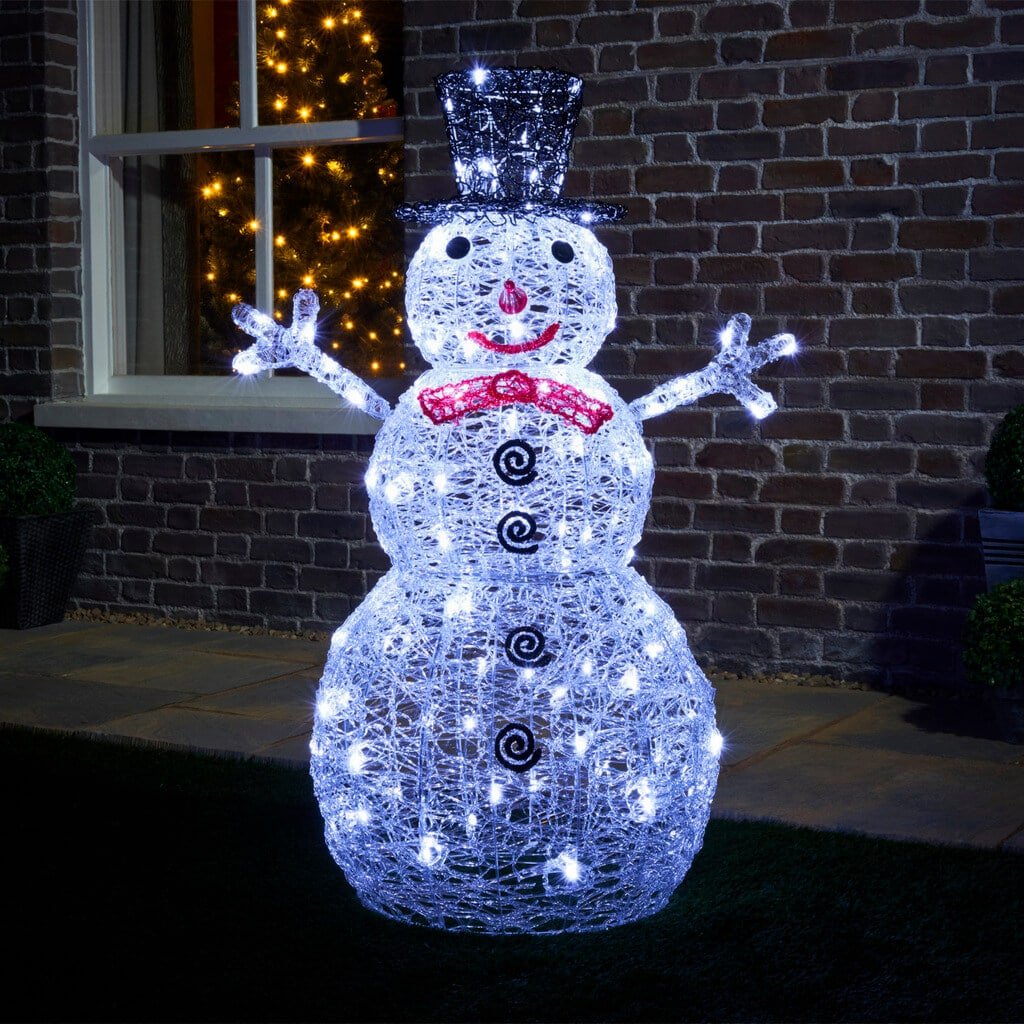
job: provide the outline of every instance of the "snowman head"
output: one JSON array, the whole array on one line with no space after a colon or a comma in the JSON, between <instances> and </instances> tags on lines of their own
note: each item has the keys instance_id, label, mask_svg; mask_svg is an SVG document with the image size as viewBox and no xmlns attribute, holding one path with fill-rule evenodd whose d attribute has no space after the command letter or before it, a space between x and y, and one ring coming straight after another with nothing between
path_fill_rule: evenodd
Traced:
<instances>
[{"instance_id":1,"label":"snowman head","mask_svg":"<svg viewBox=\"0 0 1024 1024\"><path fill-rule=\"evenodd\" d=\"M542 214L517 218L501 216L481 217L464 212L433 228L417 251L408 270L406 299L408 322L413 339L428 362L441 366L466 365L506 368L517 365L587 364L615 323L616 307L613 270L607 250L588 229L561 217Z\"/></svg>"},{"instance_id":2,"label":"snowman head","mask_svg":"<svg viewBox=\"0 0 1024 1024\"><path fill-rule=\"evenodd\" d=\"M618 219L625 212L620 206L560 197L574 129L581 103L582 80L564 72L532 68L474 68L441 75L436 83L444 114L459 192L451 201L405 205L396 212L402 221L436 224L414 256L407 277L407 312L412 338L431 364L509 367L520 364L588 363L615 322L614 278L608 253L588 229L593 224Z\"/></svg>"}]
</instances>

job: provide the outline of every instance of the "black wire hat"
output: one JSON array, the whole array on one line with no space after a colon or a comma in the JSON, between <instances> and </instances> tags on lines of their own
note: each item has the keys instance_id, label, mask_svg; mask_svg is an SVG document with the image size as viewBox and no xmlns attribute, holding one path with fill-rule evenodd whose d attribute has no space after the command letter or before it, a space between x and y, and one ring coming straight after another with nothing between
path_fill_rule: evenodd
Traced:
<instances>
[{"instance_id":1,"label":"black wire hat","mask_svg":"<svg viewBox=\"0 0 1024 1024\"><path fill-rule=\"evenodd\" d=\"M395 212L399 220L410 223L439 223L465 213L517 215L540 213L587 225L617 220L626 212L620 205L594 203L590 200L560 198L581 101L582 79L562 71L536 68L475 68L449 72L436 78L435 87L442 104L459 194L450 200L400 205Z\"/></svg>"}]
</instances>

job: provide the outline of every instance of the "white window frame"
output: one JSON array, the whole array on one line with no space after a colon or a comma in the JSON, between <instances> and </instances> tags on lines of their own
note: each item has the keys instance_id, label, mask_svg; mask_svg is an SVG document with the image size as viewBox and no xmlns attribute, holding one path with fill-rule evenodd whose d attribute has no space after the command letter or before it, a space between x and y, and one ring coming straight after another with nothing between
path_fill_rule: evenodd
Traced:
<instances>
[{"instance_id":1,"label":"white window frame","mask_svg":"<svg viewBox=\"0 0 1024 1024\"><path fill-rule=\"evenodd\" d=\"M121 157L246 150L255 154L255 218L256 306L269 311L273 304L273 251L272 152L278 148L403 142L403 123L400 117L261 126L257 124L256 35L256 0L239 0L240 127L123 134L97 134L97 125L116 123L109 105L116 104L120 86L119 47L112 44L98 49L97 39L109 38L117 6L98 0L84 0L79 6L80 173L82 212L83 319L86 394L82 398L41 404L36 410L36 422L54 426L97 426L118 428L373 434L380 423L363 413L347 408L310 378L262 376L252 378L128 374L125 321L124 202L119 170ZM105 57L101 68L96 58L99 52Z\"/></svg>"}]
</instances>

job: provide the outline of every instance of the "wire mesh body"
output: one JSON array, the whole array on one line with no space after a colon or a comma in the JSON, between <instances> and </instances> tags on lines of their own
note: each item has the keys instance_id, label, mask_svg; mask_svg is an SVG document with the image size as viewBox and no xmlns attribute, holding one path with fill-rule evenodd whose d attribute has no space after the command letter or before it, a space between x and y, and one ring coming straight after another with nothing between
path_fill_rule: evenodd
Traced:
<instances>
[{"instance_id":1,"label":"wire mesh body","mask_svg":"<svg viewBox=\"0 0 1024 1024\"><path fill-rule=\"evenodd\" d=\"M514 583L392 569L335 636L318 697L311 764L331 852L366 906L410 923L489 933L583 931L625 923L658 911L682 879L701 843L718 772L712 689L691 656L681 627L643 579L629 568Z\"/></svg>"}]
</instances>

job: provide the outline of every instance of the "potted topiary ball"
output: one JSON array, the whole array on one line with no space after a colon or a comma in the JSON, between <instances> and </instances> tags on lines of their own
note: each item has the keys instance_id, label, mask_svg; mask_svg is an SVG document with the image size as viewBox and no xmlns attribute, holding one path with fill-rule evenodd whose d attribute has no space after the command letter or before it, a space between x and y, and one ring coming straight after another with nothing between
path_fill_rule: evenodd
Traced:
<instances>
[{"instance_id":1,"label":"potted topiary ball","mask_svg":"<svg viewBox=\"0 0 1024 1024\"><path fill-rule=\"evenodd\" d=\"M995 430L987 453L984 470L992 508L979 510L979 524L988 588L993 587L1005 581L1024 577L1024 405L1020 405L1006 415Z\"/></svg>"},{"instance_id":2,"label":"potted topiary ball","mask_svg":"<svg viewBox=\"0 0 1024 1024\"><path fill-rule=\"evenodd\" d=\"M996 585L989 593L978 596L967 618L963 639L963 658L968 681L979 688L990 704L1003 739L1016 744L1024 743L1024 578Z\"/></svg>"},{"instance_id":3,"label":"potted topiary ball","mask_svg":"<svg viewBox=\"0 0 1024 1024\"><path fill-rule=\"evenodd\" d=\"M74 507L76 469L66 449L37 428L23 424L0 424L0 546L5 550L9 564L8 580L0 589L0 628L30 628L62 620L84 556L92 514L90 507Z\"/></svg>"}]
</instances>

